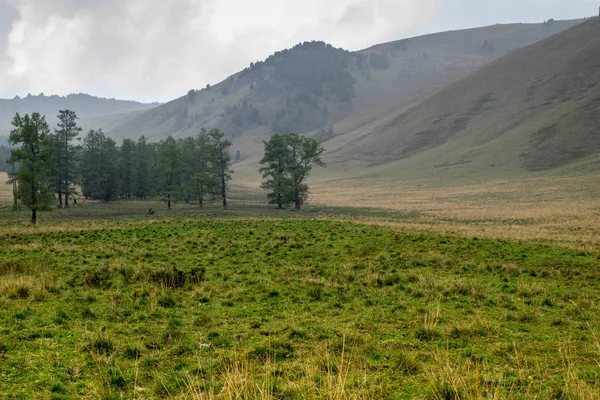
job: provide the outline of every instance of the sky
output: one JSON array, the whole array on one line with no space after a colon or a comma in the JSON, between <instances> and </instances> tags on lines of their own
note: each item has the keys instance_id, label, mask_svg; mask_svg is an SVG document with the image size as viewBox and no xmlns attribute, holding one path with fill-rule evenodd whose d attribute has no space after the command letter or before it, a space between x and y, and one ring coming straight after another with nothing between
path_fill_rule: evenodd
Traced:
<instances>
[{"instance_id":1,"label":"sky","mask_svg":"<svg viewBox=\"0 0 600 400\"><path fill-rule=\"evenodd\" d=\"M283 0L0 0L0 98L10 98L19 95L86 93L102 97L154 102L165 102L210 84L215 84L246 67L252 62L263 60L273 53L304 41L319 40L350 50L358 50L376 44L424 34L502 23L521 22L541 22L551 19L570 19L598 15L599 0Z\"/></svg>"}]
</instances>

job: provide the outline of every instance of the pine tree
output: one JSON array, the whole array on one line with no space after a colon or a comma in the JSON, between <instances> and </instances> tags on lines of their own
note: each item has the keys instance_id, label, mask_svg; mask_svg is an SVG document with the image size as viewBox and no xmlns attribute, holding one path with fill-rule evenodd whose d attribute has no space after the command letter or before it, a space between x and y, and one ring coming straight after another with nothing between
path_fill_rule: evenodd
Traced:
<instances>
[{"instance_id":1,"label":"pine tree","mask_svg":"<svg viewBox=\"0 0 600 400\"><path fill-rule=\"evenodd\" d=\"M43 116L38 113L21 117L17 113L12 122L14 129L10 132L9 141L12 147L10 162L14 166L17 162L19 166L13 177L18 183L17 196L25 206L31 210L31 224L37 224L37 211L50 210L54 200L48 185L47 176L49 170L52 166L52 147L50 139L50 129Z\"/></svg>"},{"instance_id":2,"label":"pine tree","mask_svg":"<svg viewBox=\"0 0 600 400\"><path fill-rule=\"evenodd\" d=\"M260 187L269 192L267 196L269 200L269 204L276 204L278 209L282 209L284 205L291 202L290 183L289 179L286 174L286 167L289 162L289 153L284 135L278 134L274 134L268 142L264 142L265 153L263 157L260 161L261 166L259 170L265 180Z\"/></svg>"},{"instance_id":3,"label":"pine tree","mask_svg":"<svg viewBox=\"0 0 600 400\"><path fill-rule=\"evenodd\" d=\"M268 196L271 204L277 204L280 209L284 204L293 203L296 210L300 210L302 205L308 199L308 185L304 182L310 174L314 165L325 166L320 157L325 150L314 138L308 138L295 134L283 135L275 134L269 141L264 143L265 147L265 154L262 159L260 171L265 179L262 185L263 189L269 191Z\"/></svg>"},{"instance_id":4,"label":"pine tree","mask_svg":"<svg viewBox=\"0 0 600 400\"><path fill-rule=\"evenodd\" d=\"M215 167L213 162L211 162L211 156L214 152L212 141L211 137L207 131L203 128L195 138L196 143L195 148L193 175L196 188L196 194L200 207L204 207L204 202L206 195L217 192L216 188L219 186L219 182Z\"/></svg>"},{"instance_id":5,"label":"pine tree","mask_svg":"<svg viewBox=\"0 0 600 400\"><path fill-rule=\"evenodd\" d=\"M295 209L300 211L302 204L308 199L308 185L304 182L310 174L314 165L324 166L325 165L320 158L325 149L313 138L309 138L295 134L285 135L285 140L290 152L287 170L290 176L292 193Z\"/></svg>"},{"instance_id":6,"label":"pine tree","mask_svg":"<svg viewBox=\"0 0 600 400\"><path fill-rule=\"evenodd\" d=\"M58 175L61 182L58 188L59 202L59 208L62 203L62 198L61 193L64 193L65 199L64 207L69 208L69 196L72 192L73 179L77 175L74 173L75 161L75 150L71 143L83 130L77 124L77 117L75 112L70 110L60 110L58 116L59 122L55 130L56 142L58 148L56 152L57 156L56 160Z\"/></svg>"},{"instance_id":7,"label":"pine tree","mask_svg":"<svg viewBox=\"0 0 600 400\"><path fill-rule=\"evenodd\" d=\"M123 139L120 149L119 166L119 171L121 194L121 198L130 199L134 197L134 185L135 167L136 143L130 139Z\"/></svg>"},{"instance_id":8,"label":"pine tree","mask_svg":"<svg viewBox=\"0 0 600 400\"><path fill-rule=\"evenodd\" d=\"M196 187L194 177L196 170L195 160L197 151L196 146L197 143L193 137L187 137L178 141L178 145L180 150L182 164L181 173L181 178L179 182L182 196L185 203L189 204L196 191Z\"/></svg>"},{"instance_id":9,"label":"pine tree","mask_svg":"<svg viewBox=\"0 0 600 400\"><path fill-rule=\"evenodd\" d=\"M83 156L85 160L82 177L83 192L86 197L107 202L116 199L118 194L118 164L119 154L117 144L113 139L106 137L102 130L90 130L84 138Z\"/></svg>"},{"instance_id":10,"label":"pine tree","mask_svg":"<svg viewBox=\"0 0 600 400\"><path fill-rule=\"evenodd\" d=\"M231 157L229 152L232 142L225 138L225 135L219 129L214 129L209 132L209 136L211 140L210 154L211 153L210 158L214 168L219 185L219 191L218 195L221 196L223 208L227 210L227 183L231 178L233 171L231 168Z\"/></svg>"},{"instance_id":11,"label":"pine tree","mask_svg":"<svg viewBox=\"0 0 600 400\"><path fill-rule=\"evenodd\" d=\"M161 142L159 146L157 171L159 175L159 189L163 199L167 204L168 209L171 209L171 205L172 201L176 200L179 194L180 182L182 171L182 165L180 153L180 149L176 141L172 136L168 136L165 140Z\"/></svg>"},{"instance_id":12,"label":"pine tree","mask_svg":"<svg viewBox=\"0 0 600 400\"><path fill-rule=\"evenodd\" d=\"M151 195L152 195L154 186L153 167L154 163L153 160L155 155L154 146L148 144L147 139L142 135L138 140L135 147L134 166L134 180L133 189L135 197L139 199L145 199Z\"/></svg>"}]
</instances>

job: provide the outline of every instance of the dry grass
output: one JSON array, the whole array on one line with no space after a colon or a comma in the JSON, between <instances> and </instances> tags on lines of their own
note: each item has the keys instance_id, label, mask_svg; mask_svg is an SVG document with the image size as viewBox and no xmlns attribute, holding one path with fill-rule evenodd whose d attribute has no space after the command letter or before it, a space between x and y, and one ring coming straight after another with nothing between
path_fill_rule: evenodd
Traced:
<instances>
[{"instance_id":1,"label":"dry grass","mask_svg":"<svg viewBox=\"0 0 600 400\"><path fill-rule=\"evenodd\" d=\"M284 385L288 396L293 393L294 398L338 400L369 400L374 398L373 389L369 389L366 379L366 373L361 369L361 365L355 358L354 354L348 352L344 349L340 355L336 357L330 353L328 349L319 349L324 352L316 357L322 360L321 365L307 364L303 367L300 379L296 382L288 382ZM277 369L277 365L268 359L259 369L255 368L248 359L243 357L225 361L215 376L187 376L185 384L186 398L205 399L239 400L245 399L270 400L280 398L274 391Z\"/></svg>"},{"instance_id":2,"label":"dry grass","mask_svg":"<svg viewBox=\"0 0 600 400\"><path fill-rule=\"evenodd\" d=\"M372 218L364 222L391 226L399 229L422 230L498 239L547 241L553 243L580 249L592 250L600 248L600 200L595 196L600 185L600 175L575 177L545 177L517 180L492 181L448 187L406 184L381 179L356 182L323 180L315 182L311 187L315 203L341 207L361 207L394 211L415 216L411 218Z\"/></svg>"},{"instance_id":3,"label":"dry grass","mask_svg":"<svg viewBox=\"0 0 600 400\"><path fill-rule=\"evenodd\" d=\"M0 275L0 298L19 299L39 298L44 296L48 288L53 285L53 279L46 277L36 277L12 273L9 273L4 275Z\"/></svg>"},{"instance_id":4,"label":"dry grass","mask_svg":"<svg viewBox=\"0 0 600 400\"><path fill-rule=\"evenodd\" d=\"M4 206L11 203L13 198L12 191L12 186L5 183L8 181L8 174L4 172L0 172L0 207Z\"/></svg>"}]
</instances>

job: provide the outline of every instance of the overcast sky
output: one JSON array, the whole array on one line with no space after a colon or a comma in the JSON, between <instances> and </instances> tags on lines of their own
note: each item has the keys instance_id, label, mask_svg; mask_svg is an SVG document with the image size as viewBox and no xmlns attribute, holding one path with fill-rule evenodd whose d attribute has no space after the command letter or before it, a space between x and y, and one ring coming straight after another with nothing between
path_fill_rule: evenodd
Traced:
<instances>
[{"instance_id":1,"label":"overcast sky","mask_svg":"<svg viewBox=\"0 0 600 400\"><path fill-rule=\"evenodd\" d=\"M578 18L597 14L600 1L596 0L221 0L0 0L0 98L11 98L17 95L87 93L99 96L146 101L167 101L184 94L190 89L216 83L247 66L251 62L264 59L274 52L303 41L320 40L351 50L357 50L378 43L434 32L511 22L541 22L551 18L558 19Z\"/></svg>"}]
</instances>

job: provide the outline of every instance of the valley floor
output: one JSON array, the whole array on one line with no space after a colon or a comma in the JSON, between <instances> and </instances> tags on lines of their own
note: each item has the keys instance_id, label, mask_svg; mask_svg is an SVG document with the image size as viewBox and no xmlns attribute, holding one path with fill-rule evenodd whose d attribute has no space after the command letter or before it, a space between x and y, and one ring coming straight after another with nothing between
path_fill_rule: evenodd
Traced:
<instances>
[{"instance_id":1,"label":"valley floor","mask_svg":"<svg viewBox=\"0 0 600 400\"><path fill-rule=\"evenodd\" d=\"M120 202L106 205L84 201L76 208L41 214L39 227L27 226L27 212L0 211L0 398L123 398L400 399L425 398L600 399L600 306L600 253L589 244L553 237L545 241L491 239L461 228L469 222L456 206L456 220L421 220L436 210L415 206L414 211L319 207L315 205L302 213L265 213L257 205L245 205L226 211L179 205L169 213L160 203ZM158 211L154 216L144 216L149 206ZM490 215L491 226L503 226Z\"/></svg>"}]
</instances>

